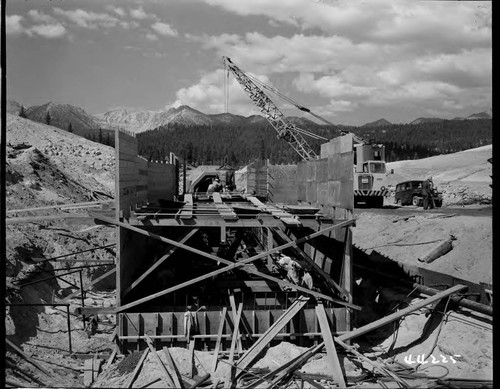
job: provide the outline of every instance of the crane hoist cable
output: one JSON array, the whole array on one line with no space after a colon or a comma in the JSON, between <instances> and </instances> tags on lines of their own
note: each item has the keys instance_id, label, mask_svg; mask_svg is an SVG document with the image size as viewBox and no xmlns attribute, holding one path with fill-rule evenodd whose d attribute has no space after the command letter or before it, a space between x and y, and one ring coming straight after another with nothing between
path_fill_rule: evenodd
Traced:
<instances>
[{"instance_id":1,"label":"crane hoist cable","mask_svg":"<svg viewBox=\"0 0 500 389\"><path fill-rule=\"evenodd\" d=\"M223 57L224 69L227 76L229 76L230 66L229 64L231 64L237 68L242 74L249 79L254 83L293 105L300 110L309 114L313 116L328 125L336 126L335 124L315 113L310 110L310 109L299 104L292 99L285 95L275 88L266 84L255 77L243 71L239 68L227 57ZM328 139L308 131L296 127L295 130L303 134L311 137L315 139L319 139L328 141ZM354 143L361 144L366 144L367 142L350 131L346 131L342 130L340 135L352 134L353 136ZM228 100L226 102L226 111L227 113Z\"/></svg>"},{"instance_id":2,"label":"crane hoist cable","mask_svg":"<svg viewBox=\"0 0 500 389\"><path fill-rule=\"evenodd\" d=\"M223 63L236 79L240 85L254 103L260 110L268 121L278 134L278 137L283 139L288 142L291 147L298 153L303 160L317 159L317 155L304 138L303 135L311 136L317 139L322 137L309 131L303 130L296 126L288 120L264 91L267 88L261 87L262 83L249 76L235 65L228 57L223 57Z\"/></svg>"}]
</instances>

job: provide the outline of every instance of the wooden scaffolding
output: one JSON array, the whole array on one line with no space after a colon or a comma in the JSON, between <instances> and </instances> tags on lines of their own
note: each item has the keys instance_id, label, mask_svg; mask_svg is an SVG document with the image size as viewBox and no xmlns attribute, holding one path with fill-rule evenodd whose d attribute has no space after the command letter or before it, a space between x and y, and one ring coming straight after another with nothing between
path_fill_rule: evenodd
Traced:
<instances>
[{"instance_id":1,"label":"wooden scaffolding","mask_svg":"<svg viewBox=\"0 0 500 389\"><path fill-rule=\"evenodd\" d=\"M352 140L349 135L334 139L322 147L322 159L299 163L292 178L295 182L286 182L286 186L296 188L296 203L280 203L278 198L273 198L274 203L265 203L255 196L235 193L215 193L209 196L178 193L178 160L172 154L168 162L151 163L137 155L137 141L133 134L116 131L116 218L94 215L99 221L117 227L116 281L117 285L117 334L122 350L147 348L149 339L158 345L186 345L194 339L200 347L213 350L232 349L235 338L240 352L273 328L278 328L272 339L296 341L303 345L322 339L321 321L326 320L317 314L318 304L322 306L334 334L351 330L350 312L360 308L352 303L352 261L353 191L352 181L353 169ZM313 286L292 282L276 265L274 255L279 252L292 257L312 278ZM280 180L274 180L275 193L279 193Z\"/></svg>"}]
</instances>

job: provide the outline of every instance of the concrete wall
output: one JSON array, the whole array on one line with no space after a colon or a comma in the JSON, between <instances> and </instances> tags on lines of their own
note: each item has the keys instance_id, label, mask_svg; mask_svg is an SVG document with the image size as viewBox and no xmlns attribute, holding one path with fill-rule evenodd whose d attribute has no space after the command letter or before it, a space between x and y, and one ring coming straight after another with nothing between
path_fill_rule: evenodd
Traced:
<instances>
[{"instance_id":1,"label":"concrete wall","mask_svg":"<svg viewBox=\"0 0 500 389\"><path fill-rule=\"evenodd\" d=\"M176 177L177 171L176 166L172 164L162 163L148 162L147 166L148 172L148 191L147 198L149 202L157 203L159 199L172 200L176 194Z\"/></svg>"},{"instance_id":2,"label":"concrete wall","mask_svg":"<svg viewBox=\"0 0 500 389\"><path fill-rule=\"evenodd\" d=\"M348 210L353 210L354 206L353 179L353 168L354 158L352 146L352 135L350 134L333 139L321 146L321 159L302 162L298 163L297 172L298 200L308 202L314 205L322 207L336 207Z\"/></svg>"},{"instance_id":3,"label":"concrete wall","mask_svg":"<svg viewBox=\"0 0 500 389\"><path fill-rule=\"evenodd\" d=\"M148 201L153 203L159 199L173 199L177 186L175 165L171 164L150 162L138 155L138 146L135 134L122 131L115 131L116 180L115 185L117 218L126 221L130 218L131 212L136 206L144 204ZM117 245L118 249L117 258L117 304L121 305L122 293L133 281L141 263L139 259L143 257L148 238L122 227L117 227Z\"/></svg>"},{"instance_id":4,"label":"concrete wall","mask_svg":"<svg viewBox=\"0 0 500 389\"><path fill-rule=\"evenodd\" d=\"M296 204L298 200L297 191L297 165L268 165L268 190L270 194L270 199L273 203Z\"/></svg>"}]
</instances>

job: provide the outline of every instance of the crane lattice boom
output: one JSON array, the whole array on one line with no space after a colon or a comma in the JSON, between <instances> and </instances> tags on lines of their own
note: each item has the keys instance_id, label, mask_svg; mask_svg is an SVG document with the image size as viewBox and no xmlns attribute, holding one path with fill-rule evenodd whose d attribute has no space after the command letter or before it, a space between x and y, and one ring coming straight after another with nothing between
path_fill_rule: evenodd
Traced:
<instances>
[{"instance_id":1,"label":"crane lattice boom","mask_svg":"<svg viewBox=\"0 0 500 389\"><path fill-rule=\"evenodd\" d=\"M283 114L257 84L240 69L227 57L223 57L223 62L231 72L254 103L261 111L267 120L278 133L278 138L282 138L288 142L291 146L300 156L304 160L316 159L317 155L301 134L308 132L300 128L289 122Z\"/></svg>"}]
</instances>

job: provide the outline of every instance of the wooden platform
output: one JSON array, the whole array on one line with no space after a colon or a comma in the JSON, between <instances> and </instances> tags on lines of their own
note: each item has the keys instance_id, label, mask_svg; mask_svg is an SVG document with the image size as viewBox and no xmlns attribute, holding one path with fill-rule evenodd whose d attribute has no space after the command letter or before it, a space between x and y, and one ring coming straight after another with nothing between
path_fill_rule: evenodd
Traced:
<instances>
[{"instance_id":1,"label":"wooden platform","mask_svg":"<svg viewBox=\"0 0 500 389\"><path fill-rule=\"evenodd\" d=\"M131 212L130 225L169 226L187 226L214 227L218 225L232 227L262 227L299 226L303 225L310 226L317 220L325 219L317 207L292 205L265 204L255 197L219 193L215 193L205 199L201 199L190 194L186 194L182 202L159 201L159 205L145 205Z\"/></svg>"}]
</instances>

